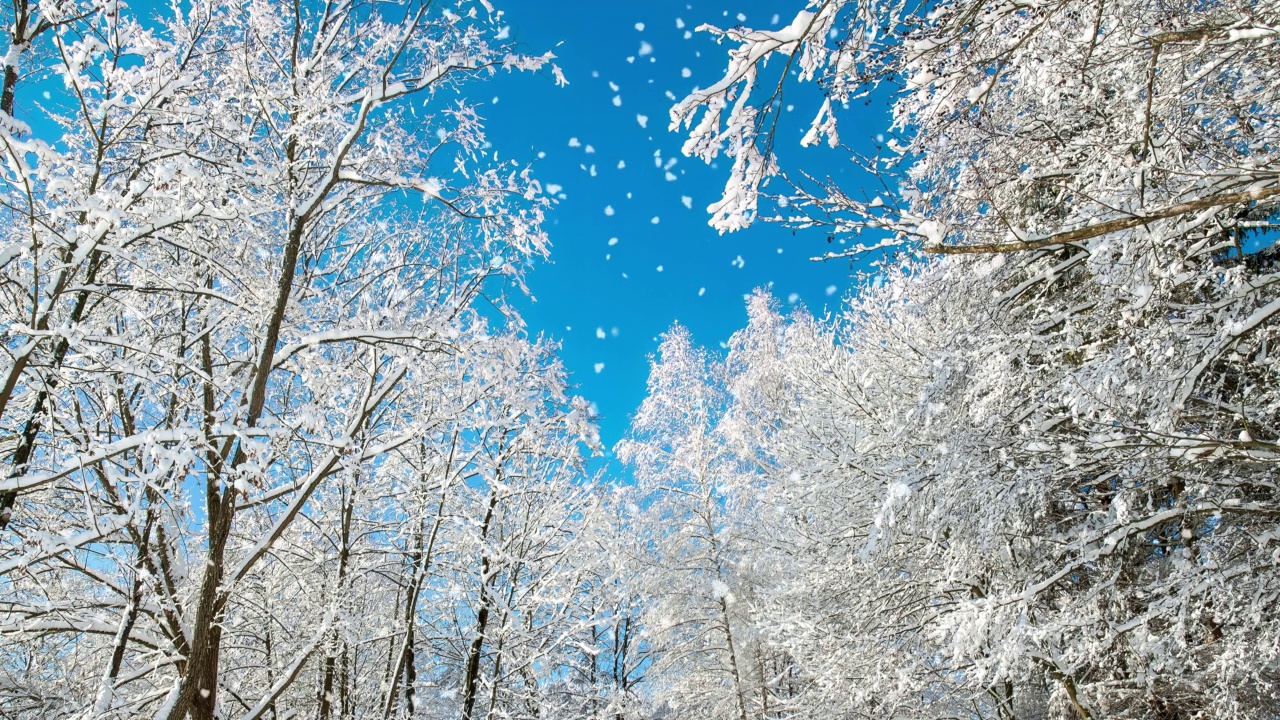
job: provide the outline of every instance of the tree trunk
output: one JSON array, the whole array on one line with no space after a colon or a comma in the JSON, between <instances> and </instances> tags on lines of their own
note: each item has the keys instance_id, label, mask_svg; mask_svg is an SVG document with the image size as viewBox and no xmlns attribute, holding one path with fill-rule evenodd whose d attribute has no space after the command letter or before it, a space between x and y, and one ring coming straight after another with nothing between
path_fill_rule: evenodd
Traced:
<instances>
[{"instance_id":1,"label":"tree trunk","mask_svg":"<svg viewBox=\"0 0 1280 720\"><path fill-rule=\"evenodd\" d=\"M719 601L724 625L723 625L734 683L734 692L736 704L738 710L739 720L747 720L747 713L744 692L744 686L740 669L739 662L731 629L727 599L722 597Z\"/></svg>"},{"instance_id":2,"label":"tree trunk","mask_svg":"<svg viewBox=\"0 0 1280 720\"><path fill-rule=\"evenodd\" d=\"M482 548L479 607L476 618L475 634L468 650L463 683L463 705L462 720L473 720L473 716L479 680L479 669L492 602L489 589L491 562L488 552ZM497 491L491 489L486 513L481 528L481 542L485 544L497 501Z\"/></svg>"},{"instance_id":3,"label":"tree trunk","mask_svg":"<svg viewBox=\"0 0 1280 720\"><path fill-rule=\"evenodd\" d=\"M141 580L135 575L132 584L130 598L122 618L113 646L111 659L108 669L103 678L93 712L95 718L108 714L114 694L115 681L119 674L130 636L136 620L141 597Z\"/></svg>"},{"instance_id":4,"label":"tree trunk","mask_svg":"<svg viewBox=\"0 0 1280 720\"><path fill-rule=\"evenodd\" d=\"M201 584L194 624L192 655L189 661L186 687L180 702L186 701L192 720L215 720L222 614L227 598L222 586L225 567L225 550L231 527L233 499L215 514L211 512L209 547L205 569Z\"/></svg>"},{"instance_id":5,"label":"tree trunk","mask_svg":"<svg viewBox=\"0 0 1280 720\"><path fill-rule=\"evenodd\" d=\"M432 561L435 546L443 519L443 509L446 503L450 482L446 469L446 477L441 483L441 491L434 517L431 531L424 545L421 520L419 521L415 539L414 551L411 555L411 566L413 570L413 578L406 594L403 618L406 634L398 662L394 670L383 711L383 719L389 717L401 674L405 676L405 697L410 716L414 713L416 674L415 637L414 629L421 590ZM446 467L452 467L454 450L456 449L457 437L456 432L453 437ZM420 458L424 469L426 461L426 445L424 440ZM421 480L425 486L428 479L424 476Z\"/></svg>"},{"instance_id":6,"label":"tree trunk","mask_svg":"<svg viewBox=\"0 0 1280 720\"><path fill-rule=\"evenodd\" d=\"M614 686L619 689L624 700L629 689L628 672L626 662L630 641L630 630L629 615L622 619L621 624L615 628L615 641L613 671ZM623 708L620 704L614 720L624 720Z\"/></svg>"}]
</instances>

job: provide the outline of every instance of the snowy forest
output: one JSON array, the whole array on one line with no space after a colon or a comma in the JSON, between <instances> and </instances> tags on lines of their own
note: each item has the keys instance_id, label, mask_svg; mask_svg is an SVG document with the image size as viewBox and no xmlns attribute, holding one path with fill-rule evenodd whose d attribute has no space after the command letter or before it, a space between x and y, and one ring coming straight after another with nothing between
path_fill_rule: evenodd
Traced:
<instances>
[{"instance_id":1,"label":"snowy forest","mask_svg":"<svg viewBox=\"0 0 1280 720\"><path fill-rule=\"evenodd\" d=\"M1280 717L1280 177L1280 2L1269 0L786 0L779 28L700 26L717 39L723 76L693 78L667 119L690 157L717 165L725 189L705 218L728 239L755 223L781 223L825 250L827 262L873 261L835 313L813 314L758 291L726 351L699 346L681 325L664 334L625 440L607 449L550 336L528 330L515 300L528 270L552 255L554 198L525 156L490 150L478 101L495 78L529 73L564 82L551 48L522 48L503 31L496 0L196 0L130 7L117 0L6 0L0 175L0 719L909 720L1273 720ZM880 188L853 187L779 156L781 95L809 89L804 140L875 173ZM885 91L893 98L889 150L867 157L841 143L841 108ZM593 471L591 458L611 449L627 471Z\"/></svg>"}]
</instances>

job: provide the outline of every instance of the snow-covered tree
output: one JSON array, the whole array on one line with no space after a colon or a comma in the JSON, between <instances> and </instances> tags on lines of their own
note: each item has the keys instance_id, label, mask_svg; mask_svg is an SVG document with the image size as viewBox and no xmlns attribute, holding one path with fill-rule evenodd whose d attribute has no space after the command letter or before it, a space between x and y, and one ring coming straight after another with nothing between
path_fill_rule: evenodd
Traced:
<instances>
[{"instance_id":1,"label":"snow-covered tree","mask_svg":"<svg viewBox=\"0 0 1280 720\"><path fill-rule=\"evenodd\" d=\"M632 522L642 550L637 558L643 574L630 582L643 602L643 636L654 659L646 677L653 711L684 717L763 718L777 713L778 657L762 644L760 629L751 612L759 574L772 577L770 547L753 533L759 526L755 517L758 494L757 475L732 446L723 429L730 404L727 367L693 344L688 331L678 326L665 335L651 369L648 395L634 418L629 436L618 447L620 457L632 465L639 498Z\"/></svg>"},{"instance_id":2,"label":"snow-covered tree","mask_svg":"<svg viewBox=\"0 0 1280 720\"><path fill-rule=\"evenodd\" d=\"M495 160L465 88L502 70L549 68L550 56L519 55L502 44L500 13L484 2L450 5L195 1L155 21L132 18L120 4L14 3L16 30L5 67L13 70L33 40L67 89L41 117L6 73L3 278L6 335L0 413L6 463L0 489L0 709L11 717L321 717L510 714L540 703L583 619L564 610L576 606L581 562L572 553L593 501L578 477L580 451L594 443L584 403L569 396L551 345L522 337L518 320L496 328L475 303L507 309L501 295L546 248L541 187L524 166Z\"/></svg>"},{"instance_id":3,"label":"snow-covered tree","mask_svg":"<svg viewBox=\"0 0 1280 720\"><path fill-rule=\"evenodd\" d=\"M1268 609L1280 583L1273 546L1279 414L1274 354L1280 298L1269 232L1280 194L1275 174L1278 6L1273 3L949 3L930 4L813 2L783 30L716 30L733 44L727 76L673 108L673 127L693 122L687 151L709 158L724 150L735 158L724 200L712 208L713 225L731 231L755 219L763 182L780 171L772 155L772 96L757 92L766 59L782 55L785 82L819 80L826 99L805 141L836 145L841 105L880 83L900 83L891 156L866 160L890 190L873 197L807 178L787 186L785 220L838 234L878 231L881 239L838 255L892 248L857 296L827 327L801 316L787 321L757 304L730 358L738 452L771 478L763 501L786 512L754 513L791 538L801 570L758 592L756 614L811 682L804 712L899 717L1275 717L1280 629Z\"/></svg>"}]
</instances>

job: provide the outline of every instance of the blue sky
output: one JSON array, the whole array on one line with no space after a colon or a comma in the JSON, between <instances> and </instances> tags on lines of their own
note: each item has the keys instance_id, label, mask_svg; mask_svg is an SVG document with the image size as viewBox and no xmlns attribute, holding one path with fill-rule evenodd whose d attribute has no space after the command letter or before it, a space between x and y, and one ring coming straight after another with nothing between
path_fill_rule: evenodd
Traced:
<instances>
[{"instance_id":1,"label":"blue sky","mask_svg":"<svg viewBox=\"0 0 1280 720\"><path fill-rule=\"evenodd\" d=\"M532 271L528 283L536 302L519 302L531 332L542 332L562 342L562 357L579 392L597 405L603 442L611 447L625 432L629 417L644 397L649 355L656 349L658 336L677 321L689 328L699 343L715 349L745 322L744 294L768 284L781 302L802 304L817 315L835 306L853 283L848 262L813 263L809 258L828 250L826 232L792 230L763 222L746 231L722 236L707 225L706 205L719 198L728 164L713 168L679 154L684 135L668 131L670 100L720 79L726 66L726 46L717 46L708 33L690 32L699 25L770 27L787 24L804 5L802 0L600 2L593 0L510 0L504 4L512 38L527 52L554 50L570 84L557 89L549 78L517 75L470 87L472 92L494 93L483 113L494 148L508 158L533 160L538 177L564 194L550 217L552 258ZM800 148L798 143L821 98L818 87L792 88L782 104L795 106L782 128L778 149L785 167L838 177L847 190L875 183L838 152ZM874 152L875 135L886 132L890 121L884 99L852 105L840 115L841 140L862 152Z\"/></svg>"}]
</instances>

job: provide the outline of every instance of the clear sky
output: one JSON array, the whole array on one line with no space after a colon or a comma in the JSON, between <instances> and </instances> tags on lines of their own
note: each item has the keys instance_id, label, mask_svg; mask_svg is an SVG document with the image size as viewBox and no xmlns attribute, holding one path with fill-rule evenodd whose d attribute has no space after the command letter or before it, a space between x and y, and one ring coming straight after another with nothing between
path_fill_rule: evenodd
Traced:
<instances>
[{"instance_id":1,"label":"clear sky","mask_svg":"<svg viewBox=\"0 0 1280 720\"><path fill-rule=\"evenodd\" d=\"M820 315L851 288L851 268L847 262L814 263L809 258L827 251L827 234L819 230L796 232L763 222L746 231L722 236L707 225L707 205L719 197L729 165L712 168L679 154L684 135L668 131L670 105L695 87L713 84L725 72L727 46L717 46L710 34L692 31L699 25L771 27L785 26L804 5L803 0L754 0L603 2L596 0L509 0L505 4L512 38L527 52L554 50L570 85L558 89L547 77L515 76L472 86L472 92L495 93L483 112L494 148L509 158L531 160L541 181L560 188L560 200L550 217L552 257L532 272L528 283L536 302L520 303L531 332L542 332L562 342L562 357L578 390L598 407L603 442L610 447L624 434L629 418L644 397L649 355L656 349L658 335L677 321L689 328L698 342L715 349L745 322L744 294L768 284L782 303L797 303ZM875 184L839 152L800 148L798 143L821 100L820 89L810 84L783 97L783 105L794 105L778 144L784 166L839 177L846 190ZM841 141L862 152L874 153L877 134L887 132L889 120L884 99L853 104L840 114Z\"/></svg>"}]
</instances>

